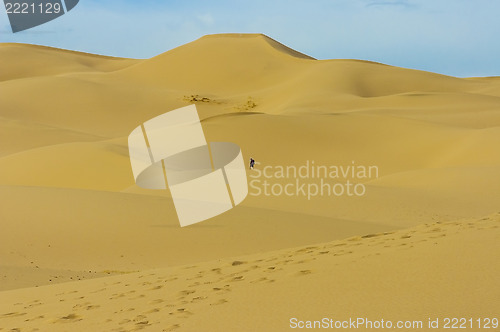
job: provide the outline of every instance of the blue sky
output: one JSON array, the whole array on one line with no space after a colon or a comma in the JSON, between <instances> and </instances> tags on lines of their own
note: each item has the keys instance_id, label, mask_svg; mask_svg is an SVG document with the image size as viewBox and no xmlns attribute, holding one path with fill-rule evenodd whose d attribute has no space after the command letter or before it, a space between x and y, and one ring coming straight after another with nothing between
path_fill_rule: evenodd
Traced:
<instances>
[{"instance_id":1,"label":"blue sky","mask_svg":"<svg viewBox=\"0 0 500 332\"><path fill-rule=\"evenodd\" d=\"M37 44L108 55L138 58L148 58L194 40L206 34L229 32L256 32L263 33L297 50L320 59L350 58L370 60L398 66L436 72L456 76L500 76L500 1L496 0L273 0L232 1L146 0L80 0L80 4L67 14L51 22L26 31L12 34L4 8L0 8L0 42L16 42Z\"/></svg>"}]
</instances>

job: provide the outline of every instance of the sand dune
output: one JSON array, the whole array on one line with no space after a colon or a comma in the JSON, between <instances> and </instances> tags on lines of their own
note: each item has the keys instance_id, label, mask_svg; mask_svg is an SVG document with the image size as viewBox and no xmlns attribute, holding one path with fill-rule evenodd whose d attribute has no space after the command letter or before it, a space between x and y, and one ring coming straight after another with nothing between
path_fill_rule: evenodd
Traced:
<instances>
[{"instance_id":1,"label":"sand dune","mask_svg":"<svg viewBox=\"0 0 500 332\"><path fill-rule=\"evenodd\" d=\"M343 238L367 231L387 230L391 227L358 221L338 220L333 225L330 218L262 208L245 208L228 212L212 223L184 229L179 228L172 202L165 198L144 195L49 188L17 187L0 187L1 200L8 203L0 213L4 231L7 235L0 245L3 253L2 264L8 266L29 267L36 271L41 268L71 271L121 271L126 272L215 259L221 257L261 252L335 238ZM35 286L61 281L46 277L34 280ZM2 285L2 289L15 288L16 277L7 275L8 286ZM195 244L189 247L186 243ZM19 228L20 223L25 227Z\"/></svg>"},{"instance_id":2,"label":"sand dune","mask_svg":"<svg viewBox=\"0 0 500 332\"><path fill-rule=\"evenodd\" d=\"M41 330L60 331L116 330L120 331L145 330L160 331L274 331L289 330L292 317L303 321L329 318L342 321L359 317L374 321L380 320L422 322L425 330L429 318L444 317L496 317L500 295L496 276L500 271L496 263L499 258L500 213L479 220L427 224L402 231L368 234L335 241L241 257L236 257L166 269L147 270L126 275L33 288L1 292L0 321L6 330L35 326Z\"/></svg>"},{"instance_id":3,"label":"sand dune","mask_svg":"<svg viewBox=\"0 0 500 332\"><path fill-rule=\"evenodd\" d=\"M32 45L0 44L0 235L0 329L81 330L164 330L207 331L287 331L289 315L313 319L319 314L346 317L349 312L390 319L417 319L421 316L454 315L494 315L500 286L493 277L498 271L498 216L500 196L500 78L458 78L357 60L316 60L261 34L210 35L147 60L113 58ZM231 141L241 146L245 160L256 158L259 172L267 166L300 166L313 161L317 165L372 165L378 167L378 178L361 179L368 193L361 197L322 197L249 195L242 205L212 220L181 229L168 191L143 190L134 184L128 154L127 135L139 124L161 113L195 103L208 141ZM273 183L284 184L288 179L272 179ZM473 283L476 291L469 291L467 285ZM248 172L249 181L258 172Z\"/></svg>"},{"instance_id":4,"label":"sand dune","mask_svg":"<svg viewBox=\"0 0 500 332\"><path fill-rule=\"evenodd\" d=\"M142 60L109 57L58 49L42 46L11 43L2 43L0 46L0 56L3 60L0 66L0 81L6 81L15 79L62 74L73 72L108 72L121 69L139 62Z\"/></svg>"}]
</instances>

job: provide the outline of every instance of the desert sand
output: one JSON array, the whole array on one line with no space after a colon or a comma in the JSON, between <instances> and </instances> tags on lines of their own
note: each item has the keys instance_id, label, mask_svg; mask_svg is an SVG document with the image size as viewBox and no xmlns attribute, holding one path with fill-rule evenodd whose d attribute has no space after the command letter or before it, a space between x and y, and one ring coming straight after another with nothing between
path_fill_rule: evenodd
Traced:
<instances>
[{"instance_id":1,"label":"desert sand","mask_svg":"<svg viewBox=\"0 0 500 332\"><path fill-rule=\"evenodd\" d=\"M282 331L290 330L290 318L302 320L365 318L399 320L423 320L449 317L466 318L500 318L500 264L500 78L458 78L359 60L316 60L260 34L210 35L147 60L114 58L32 45L0 43L0 277L0 331ZM366 195L359 197L249 196L239 207L199 224L180 229L169 191L142 190L133 183L126 138L136 126L154 116L195 103L208 141L232 141L241 147L245 160L254 157L260 170L269 165L302 165L310 160L319 165L377 165L379 177L365 180Z\"/></svg>"}]
</instances>

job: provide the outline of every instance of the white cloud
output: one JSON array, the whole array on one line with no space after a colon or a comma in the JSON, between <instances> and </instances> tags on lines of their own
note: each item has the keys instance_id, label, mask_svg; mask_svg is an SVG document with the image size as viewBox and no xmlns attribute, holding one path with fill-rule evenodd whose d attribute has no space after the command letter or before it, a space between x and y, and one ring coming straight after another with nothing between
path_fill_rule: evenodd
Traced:
<instances>
[{"instance_id":1,"label":"white cloud","mask_svg":"<svg viewBox=\"0 0 500 332\"><path fill-rule=\"evenodd\" d=\"M204 14L200 14L196 15L196 18L202 23L206 25L213 25L215 21L211 14L210 13L206 13Z\"/></svg>"}]
</instances>

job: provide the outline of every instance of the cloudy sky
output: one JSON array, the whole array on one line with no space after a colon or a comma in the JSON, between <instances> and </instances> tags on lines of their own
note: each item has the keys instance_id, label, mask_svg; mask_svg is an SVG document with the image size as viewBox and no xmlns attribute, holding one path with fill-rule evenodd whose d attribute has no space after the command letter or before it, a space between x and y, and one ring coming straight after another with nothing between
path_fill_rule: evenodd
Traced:
<instances>
[{"instance_id":1,"label":"cloudy sky","mask_svg":"<svg viewBox=\"0 0 500 332\"><path fill-rule=\"evenodd\" d=\"M370 60L397 66L436 72L456 76L500 76L500 0L254 0L250 1L230 0L134 0L80 0L80 4L67 14L51 22L26 31L12 34L4 7L0 7L0 42L16 42L37 44L108 55L138 58L148 58L208 34L227 32L256 32L263 33L295 49L319 59L350 58Z\"/></svg>"}]
</instances>

